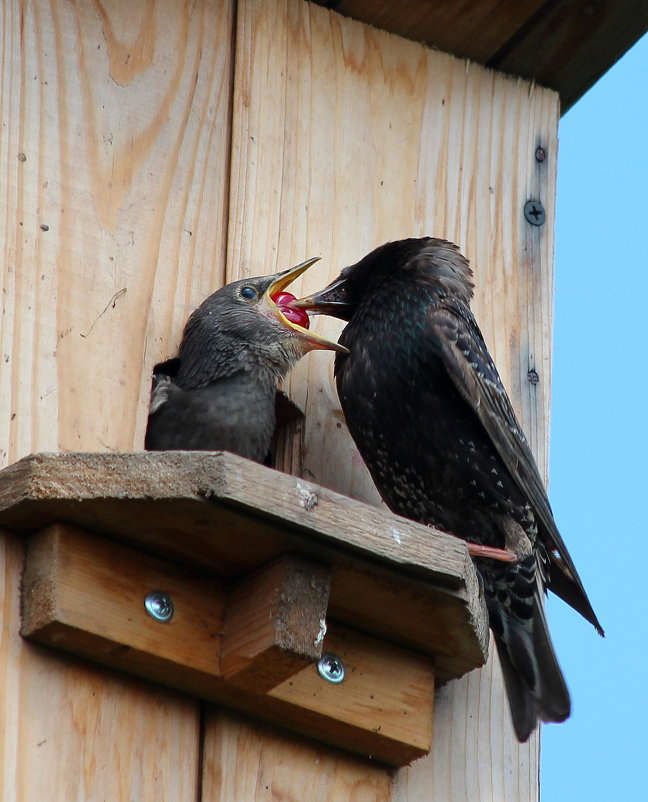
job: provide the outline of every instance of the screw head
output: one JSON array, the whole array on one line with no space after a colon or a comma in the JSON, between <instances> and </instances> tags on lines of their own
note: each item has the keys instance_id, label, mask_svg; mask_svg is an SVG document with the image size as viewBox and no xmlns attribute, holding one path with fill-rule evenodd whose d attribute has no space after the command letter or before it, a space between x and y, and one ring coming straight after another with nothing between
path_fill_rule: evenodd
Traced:
<instances>
[{"instance_id":1,"label":"screw head","mask_svg":"<svg viewBox=\"0 0 648 802\"><path fill-rule=\"evenodd\" d=\"M345 668L343 662L337 655L330 653L325 653L319 660L317 666L320 676L327 681L334 684L339 684L345 679Z\"/></svg>"},{"instance_id":2,"label":"screw head","mask_svg":"<svg viewBox=\"0 0 648 802\"><path fill-rule=\"evenodd\" d=\"M536 147L535 155L536 161L540 162L544 162L546 158L546 153L545 149L541 146Z\"/></svg>"},{"instance_id":3,"label":"screw head","mask_svg":"<svg viewBox=\"0 0 648 802\"><path fill-rule=\"evenodd\" d=\"M144 604L146 610L151 617L160 622L165 623L169 622L172 618L174 614L174 606L171 598L166 592L159 590L154 590L147 594Z\"/></svg>"},{"instance_id":4,"label":"screw head","mask_svg":"<svg viewBox=\"0 0 648 802\"><path fill-rule=\"evenodd\" d=\"M538 201L532 201L530 200L525 203L524 210L524 216L528 223L535 226L542 226L546 219L546 213L542 204Z\"/></svg>"}]
</instances>

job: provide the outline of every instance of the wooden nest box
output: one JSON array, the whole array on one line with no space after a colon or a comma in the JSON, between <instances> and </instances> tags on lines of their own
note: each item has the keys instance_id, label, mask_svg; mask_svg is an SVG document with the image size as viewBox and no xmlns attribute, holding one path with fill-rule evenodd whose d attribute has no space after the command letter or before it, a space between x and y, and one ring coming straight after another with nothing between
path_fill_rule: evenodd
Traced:
<instances>
[{"instance_id":1,"label":"wooden nest box","mask_svg":"<svg viewBox=\"0 0 648 802\"><path fill-rule=\"evenodd\" d=\"M298 295L313 292L383 241L427 234L455 241L476 271L475 312L542 470L547 462L553 280L553 233L558 117L647 29L648 18L634 3L546 2L459 3L266 0L7 2L2 15L3 306L1 337L0 536L0 699L3 802L168 800L172 802L348 802L536 800L540 739L518 744L512 730L498 664L487 656L488 633L479 584L463 542L386 513L347 432L333 385L331 354L313 353L299 363L282 388L292 402L274 446L276 471L224 453L142 453L152 366L174 355L187 317L204 298L227 281L284 269L311 256L323 257L293 288ZM323 335L337 337L336 321L317 320Z\"/></svg>"}]
</instances>

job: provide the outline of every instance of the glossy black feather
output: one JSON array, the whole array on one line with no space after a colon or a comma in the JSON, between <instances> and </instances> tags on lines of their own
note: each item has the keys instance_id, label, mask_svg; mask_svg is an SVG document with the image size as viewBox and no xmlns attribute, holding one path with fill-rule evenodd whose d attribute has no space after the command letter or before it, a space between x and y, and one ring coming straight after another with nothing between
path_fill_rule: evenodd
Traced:
<instances>
[{"instance_id":1,"label":"glossy black feather","mask_svg":"<svg viewBox=\"0 0 648 802\"><path fill-rule=\"evenodd\" d=\"M442 528L469 541L516 551L521 561L515 565L480 559L476 561L483 578L490 619L502 663L515 729L520 740L526 740L538 720L561 721L570 714L569 695L550 641L541 596L557 574L556 591L602 631L556 525L536 464L469 306L473 287L469 265L453 243L427 238L386 244L343 272L327 289L311 297L310 307L348 320L339 342L351 349L349 355L337 355L335 373L340 400L351 433L385 502L394 512Z\"/></svg>"}]
</instances>

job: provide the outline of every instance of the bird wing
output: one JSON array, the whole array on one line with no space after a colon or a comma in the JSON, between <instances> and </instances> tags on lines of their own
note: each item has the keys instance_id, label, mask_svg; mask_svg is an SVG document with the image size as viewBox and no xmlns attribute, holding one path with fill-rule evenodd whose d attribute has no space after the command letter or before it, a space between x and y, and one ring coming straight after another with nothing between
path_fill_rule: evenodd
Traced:
<instances>
[{"instance_id":1,"label":"bird wing","mask_svg":"<svg viewBox=\"0 0 648 802\"><path fill-rule=\"evenodd\" d=\"M545 541L553 568L550 581L551 589L593 624L601 634L603 633L566 546L557 529L541 477L525 436L518 422L508 396L476 322L469 308L460 302L452 301L431 311L428 320L432 340L440 344L442 362L455 387L475 413L512 477L533 508L546 535Z\"/></svg>"}]
</instances>

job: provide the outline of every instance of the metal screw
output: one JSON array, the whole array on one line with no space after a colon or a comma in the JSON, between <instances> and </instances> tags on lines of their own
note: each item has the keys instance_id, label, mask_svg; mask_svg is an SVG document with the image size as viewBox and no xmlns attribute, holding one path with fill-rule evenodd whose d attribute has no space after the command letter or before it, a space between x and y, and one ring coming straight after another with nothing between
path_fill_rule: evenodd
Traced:
<instances>
[{"instance_id":1,"label":"metal screw","mask_svg":"<svg viewBox=\"0 0 648 802\"><path fill-rule=\"evenodd\" d=\"M540 162L544 162L546 158L546 152L544 148L540 146L535 150L535 155L536 161Z\"/></svg>"},{"instance_id":2,"label":"metal screw","mask_svg":"<svg viewBox=\"0 0 648 802\"><path fill-rule=\"evenodd\" d=\"M316 493L311 490L308 486L302 485L299 481L296 486L297 488L300 503L304 508L308 512L312 511L318 504L318 498Z\"/></svg>"},{"instance_id":3,"label":"metal screw","mask_svg":"<svg viewBox=\"0 0 648 802\"><path fill-rule=\"evenodd\" d=\"M166 623L170 621L174 614L174 606L170 597L166 592L159 590L153 590L145 597L145 607L150 616L159 622Z\"/></svg>"},{"instance_id":4,"label":"metal screw","mask_svg":"<svg viewBox=\"0 0 648 802\"><path fill-rule=\"evenodd\" d=\"M529 382L533 385L535 385L539 383L539 376L535 369L532 369L528 371L527 376Z\"/></svg>"},{"instance_id":5,"label":"metal screw","mask_svg":"<svg viewBox=\"0 0 648 802\"><path fill-rule=\"evenodd\" d=\"M318 496L314 493L310 493L302 498L302 503L305 510L310 512L317 506L318 502Z\"/></svg>"},{"instance_id":6,"label":"metal screw","mask_svg":"<svg viewBox=\"0 0 648 802\"><path fill-rule=\"evenodd\" d=\"M526 201L524 208L524 217L531 225L538 226L543 225L546 219L546 213L542 204L538 201Z\"/></svg>"},{"instance_id":7,"label":"metal screw","mask_svg":"<svg viewBox=\"0 0 648 802\"><path fill-rule=\"evenodd\" d=\"M325 652L319 660L317 665L318 671L321 677L330 683L339 684L345 679L345 669L342 660L334 654Z\"/></svg>"}]
</instances>

